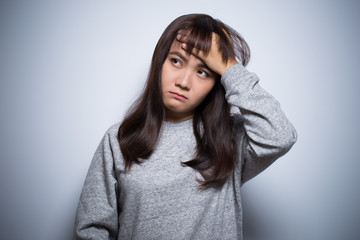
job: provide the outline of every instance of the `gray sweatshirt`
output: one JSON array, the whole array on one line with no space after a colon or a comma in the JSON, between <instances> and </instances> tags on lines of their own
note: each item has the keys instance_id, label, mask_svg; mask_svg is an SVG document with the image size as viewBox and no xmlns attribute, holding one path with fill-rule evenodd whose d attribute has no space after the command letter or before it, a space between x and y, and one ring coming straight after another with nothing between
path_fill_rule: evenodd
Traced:
<instances>
[{"instance_id":1,"label":"gray sweatshirt","mask_svg":"<svg viewBox=\"0 0 360 240\"><path fill-rule=\"evenodd\" d=\"M163 122L156 148L152 155L140 165L134 164L129 172L124 172L124 162L117 138L119 123L109 128L96 151L89 169L81 195L78 207L75 223L74 239L169 239L243 239L242 228L242 214L240 190L241 185L265 169L278 158L287 152L296 141L296 131L285 116L276 100L259 86L257 74L248 72L242 65L238 64L227 70L222 76L221 81L226 90L226 99L232 106L232 117L243 117L245 131L236 132L238 147L238 163L234 171L220 188L208 188L204 190L198 190L199 183L195 180L203 177L195 170L180 163L192 159L197 142L193 133L192 119L181 122Z\"/></svg>"}]
</instances>

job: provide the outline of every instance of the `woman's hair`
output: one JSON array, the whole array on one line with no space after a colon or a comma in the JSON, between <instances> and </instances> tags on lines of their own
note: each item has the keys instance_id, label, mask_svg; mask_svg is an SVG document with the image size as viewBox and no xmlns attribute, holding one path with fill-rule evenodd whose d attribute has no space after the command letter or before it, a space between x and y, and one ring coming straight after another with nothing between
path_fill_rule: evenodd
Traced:
<instances>
[{"instance_id":1,"label":"woman's hair","mask_svg":"<svg viewBox=\"0 0 360 240\"><path fill-rule=\"evenodd\" d=\"M164 31L155 48L148 77L144 91L129 110L119 129L118 137L121 150L124 159L126 171L130 170L133 163L141 164L144 160L149 158L154 151L165 114L165 109L162 98L161 74L163 65L171 46L177 35L179 30L185 31L188 37L188 46L187 51L190 53L194 47L202 51L206 54L210 51L213 32L219 35L219 47L224 62L234 57L246 67L250 57L250 50L244 39L233 29L216 19L204 14L191 14L178 17ZM224 182L235 168L237 149L232 128L233 123L230 114L230 107L225 98L225 90L219 80L221 76L217 76L217 80L213 88L195 111L193 119L193 129L197 144L194 158L182 163L199 171L205 180L200 181L202 187Z\"/></svg>"}]
</instances>

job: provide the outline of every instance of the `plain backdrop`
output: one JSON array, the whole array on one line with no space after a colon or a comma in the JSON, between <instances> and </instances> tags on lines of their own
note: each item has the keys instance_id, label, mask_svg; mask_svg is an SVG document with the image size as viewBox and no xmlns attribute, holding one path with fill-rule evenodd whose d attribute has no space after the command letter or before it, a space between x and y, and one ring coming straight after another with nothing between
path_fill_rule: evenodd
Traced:
<instances>
[{"instance_id":1,"label":"plain backdrop","mask_svg":"<svg viewBox=\"0 0 360 240\"><path fill-rule=\"evenodd\" d=\"M176 1L39 1L1 0L0 5L0 213L0 239L70 240L74 216L82 185L93 154L107 128L121 120L130 105L140 93L145 81L155 45L166 26L179 15L197 12L206 13L220 19L240 32L250 45L252 56L248 69L259 74L261 85L281 103L282 108L297 129L299 138L291 151L243 187L245 202L245 222L251 239L262 240L317 240L360 239L359 134L360 27L360 5L359 1L305 0L268 0Z\"/></svg>"}]
</instances>

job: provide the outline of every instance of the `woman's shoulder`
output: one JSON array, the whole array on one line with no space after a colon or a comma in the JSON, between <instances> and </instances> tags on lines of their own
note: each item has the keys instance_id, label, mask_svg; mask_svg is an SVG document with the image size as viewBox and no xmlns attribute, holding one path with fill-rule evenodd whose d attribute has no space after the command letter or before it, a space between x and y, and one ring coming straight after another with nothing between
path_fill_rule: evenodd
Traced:
<instances>
[{"instance_id":1,"label":"woman's shoulder","mask_svg":"<svg viewBox=\"0 0 360 240\"><path fill-rule=\"evenodd\" d=\"M119 128L121 124L121 122L118 122L113 124L107 129L106 134L110 136L117 136L118 134Z\"/></svg>"},{"instance_id":2,"label":"woman's shoulder","mask_svg":"<svg viewBox=\"0 0 360 240\"><path fill-rule=\"evenodd\" d=\"M119 128L121 124L121 122L118 122L111 125L108 128L103 136L103 137L102 141L106 143L106 142L110 144L110 145L117 144L118 144L118 134Z\"/></svg>"},{"instance_id":3,"label":"woman's shoulder","mask_svg":"<svg viewBox=\"0 0 360 240\"><path fill-rule=\"evenodd\" d=\"M102 140L102 144L103 148L107 150L116 161L115 162L123 161L122 160L122 156L119 143L118 136L119 128L121 124L121 122L117 122L117 123L111 125L106 131Z\"/></svg>"}]
</instances>

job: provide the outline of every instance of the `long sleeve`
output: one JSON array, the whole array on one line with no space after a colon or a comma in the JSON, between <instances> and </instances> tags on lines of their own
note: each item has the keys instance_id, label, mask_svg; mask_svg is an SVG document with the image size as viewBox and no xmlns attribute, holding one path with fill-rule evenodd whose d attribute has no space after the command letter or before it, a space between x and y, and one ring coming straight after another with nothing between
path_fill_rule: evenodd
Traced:
<instances>
[{"instance_id":1,"label":"long sleeve","mask_svg":"<svg viewBox=\"0 0 360 240\"><path fill-rule=\"evenodd\" d=\"M93 157L82 191L79 202L75 220L74 239L116 239L118 232L118 225L117 182L114 167L114 160L109 133L107 132L100 143Z\"/></svg>"},{"instance_id":2,"label":"long sleeve","mask_svg":"<svg viewBox=\"0 0 360 240\"><path fill-rule=\"evenodd\" d=\"M284 114L280 107L279 103L268 93L262 89L258 83L259 80L257 75L248 71L241 64L237 64L226 71L222 76L221 81L226 91L226 98L228 103L232 105L232 115L240 114L244 120L244 127L245 131L241 138L241 158L242 184L258 174L274 162L278 158L288 152L297 139L297 135L296 131Z\"/></svg>"}]
</instances>

